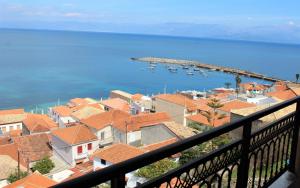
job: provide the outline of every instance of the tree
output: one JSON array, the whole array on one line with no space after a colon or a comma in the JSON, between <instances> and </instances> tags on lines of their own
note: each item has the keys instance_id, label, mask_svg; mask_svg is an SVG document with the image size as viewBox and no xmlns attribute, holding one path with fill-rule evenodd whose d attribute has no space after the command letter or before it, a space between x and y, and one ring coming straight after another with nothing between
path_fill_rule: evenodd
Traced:
<instances>
[{"instance_id":1,"label":"tree","mask_svg":"<svg viewBox=\"0 0 300 188\"><path fill-rule=\"evenodd\" d=\"M202 115L206 117L207 120L212 127L215 127L215 121L219 119L222 119L226 117L225 115L217 112L217 108L218 109L224 106L224 105L219 102L221 101L215 98L213 98L207 103L207 107L208 106L213 110L211 111L204 111L203 110Z\"/></svg>"},{"instance_id":2,"label":"tree","mask_svg":"<svg viewBox=\"0 0 300 188\"><path fill-rule=\"evenodd\" d=\"M11 173L7 179L10 183L12 183L20 179L22 179L28 175L28 173L26 172L20 171L19 175L18 172L18 170L17 169L12 173Z\"/></svg>"},{"instance_id":3,"label":"tree","mask_svg":"<svg viewBox=\"0 0 300 188\"><path fill-rule=\"evenodd\" d=\"M42 174L46 174L50 172L55 166L53 162L47 157L44 158L36 163L33 167L32 170L35 171L37 170L38 171Z\"/></svg>"},{"instance_id":4,"label":"tree","mask_svg":"<svg viewBox=\"0 0 300 188\"><path fill-rule=\"evenodd\" d=\"M203 126L201 124L194 122L192 122L188 124L188 128L189 127L198 131L198 132L202 132L203 130L203 128L200 128Z\"/></svg>"},{"instance_id":5,"label":"tree","mask_svg":"<svg viewBox=\"0 0 300 188\"><path fill-rule=\"evenodd\" d=\"M238 96L240 88L239 88L242 81L238 73L235 78L236 84L236 92L237 96Z\"/></svg>"},{"instance_id":6,"label":"tree","mask_svg":"<svg viewBox=\"0 0 300 188\"><path fill-rule=\"evenodd\" d=\"M177 163L169 159L163 159L154 163L144 167L138 170L136 174L137 176L142 177L149 179L151 179L160 176L165 173L172 169L177 167Z\"/></svg>"},{"instance_id":7,"label":"tree","mask_svg":"<svg viewBox=\"0 0 300 188\"><path fill-rule=\"evenodd\" d=\"M296 76L296 82L297 84L300 76L300 74L297 73Z\"/></svg>"},{"instance_id":8,"label":"tree","mask_svg":"<svg viewBox=\"0 0 300 188\"><path fill-rule=\"evenodd\" d=\"M229 89L231 85L231 83L230 82L226 82L224 83L225 87L225 88Z\"/></svg>"}]
</instances>

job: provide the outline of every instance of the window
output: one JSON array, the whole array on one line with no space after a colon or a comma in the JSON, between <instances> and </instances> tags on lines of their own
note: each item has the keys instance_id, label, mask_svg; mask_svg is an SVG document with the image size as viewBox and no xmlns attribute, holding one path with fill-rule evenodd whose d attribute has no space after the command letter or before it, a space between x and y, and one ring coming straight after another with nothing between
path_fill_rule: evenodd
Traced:
<instances>
[{"instance_id":1,"label":"window","mask_svg":"<svg viewBox=\"0 0 300 188\"><path fill-rule=\"evenodd\" d=\"M12 131L14 128L14 126L9 126L9 131Z\"/></svg>"},{"instance_id":2,"label":"window","mask_svg":"<svg viewBox=\"0 0 300 188\"><path fill-rule=\"evenodd\" d=\"M6 127L4 125L2 128L2 132L6 132Z\"/></svg>"},{"instance_id":3,"label":"window","mask_svg":"<svg viewBox=\"0 0 300 188\"><path fill-rule=\"evenodd\" d=\"M90 143L87 145L88 149L88 150L92 150L92 143Z\"/></svg>"},{"instance_id":4,"label":"window","mask_svg":"<svg viewBox=\"0 0 300 188\"><path fill-rule=\"evenodd\" d=\"M106 161L102 159L101 160L101 164L106 165Z\"/></svg>"},{"instance_id":5,"label":"window","mask_svg":"<svg viewBox=\"0 0 300 188\"><path fill-rule=\"evenodd\" d=\"M82 146L78 146L77 149L77 153L80 154L82 153Z\"/></svg>"},{"instance_id":6,"label":"window","mask_svg":"<svg viewBox=\"0 0 300 188\"><path fill-rule=\"evenodd\" d=\"M104 140L104 132L101 132L100 139L103 140Z\"/></svg>"}]
</instances>

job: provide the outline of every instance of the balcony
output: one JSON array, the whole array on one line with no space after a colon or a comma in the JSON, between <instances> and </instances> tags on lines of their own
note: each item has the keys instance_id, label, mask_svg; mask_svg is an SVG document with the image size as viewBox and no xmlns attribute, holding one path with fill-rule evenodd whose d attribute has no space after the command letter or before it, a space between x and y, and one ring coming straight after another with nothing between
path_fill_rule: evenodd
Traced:
<instances>
[{"instance_id":1,"label":"balcony","mask_svg":"<svg viewBox=\"0 0 300 188\"><path fill-rule=\"evenodd\" d=\"M126 186L125 175L143 167L203 143L208 142L218 136L234 132L240 132L240 137L236 138L229 143L211 151L188 162L158 177L151 179L146 182L136 185L139 187L191 187L197 185L194 187L237 187L239 188L252 187L288 187L289 182L296 187L297 176L300 170L300 151L298 141L300 118L300 97L276 105L229 124L214 129L167 146L106 168L54 186L55 188L68 187L92 187L108 181L113 188L120 188ZM258 129L254 128L254 123L260 119L273 113L291 106L295 109L295 111L261 127Z\"/></svg>"}]
</instances>

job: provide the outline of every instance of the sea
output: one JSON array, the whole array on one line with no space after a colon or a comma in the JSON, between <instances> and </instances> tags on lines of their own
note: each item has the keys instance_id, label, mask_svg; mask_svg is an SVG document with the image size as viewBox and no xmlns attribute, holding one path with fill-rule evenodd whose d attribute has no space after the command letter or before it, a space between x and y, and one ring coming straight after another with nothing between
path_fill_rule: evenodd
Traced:
<instances>
[{"instance_id":1,"label":"sea","mask_svg":"<svg viewBox=\"0 0 300 188\"><path fill-rule=\"evenodd\" d=\"M36 30L0 29L0 109L23 108L29 111L41 109L47 109L47 107L62 104L74 97L88 97L99 99L108 97L111 90L119 89L132 93L140 93L151 96L160 93L166 92L171 93L181 90L189 90L208 91L217 87L224 87L224 82L229 82L235 85L235 79L234 75L218 72L205 70L197 72L192 75L187 75L186 70L179 67L177 73L172 73L162 64L153 69L149 69L148 63L134 62L129 58L147 56L195 60L205 63L232 67L255 72L284 79L295 80L295 74L300 72L300 45L259 42L224 40L214 39L128 34L103 33L95 32L57 31ZM243 82L253 81L260 83L271 84L265 81L242 77Z\"/></svg>"}]
</instances>

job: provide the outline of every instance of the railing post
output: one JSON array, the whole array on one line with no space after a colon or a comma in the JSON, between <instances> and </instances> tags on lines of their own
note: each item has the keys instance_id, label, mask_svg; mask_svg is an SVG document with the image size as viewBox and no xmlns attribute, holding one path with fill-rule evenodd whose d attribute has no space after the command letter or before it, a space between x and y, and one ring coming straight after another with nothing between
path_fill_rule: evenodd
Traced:
<instances>
[{"instance_id":1,"label":"railing post","mask_svg":"<svg viewBox=\"0 0 300 188\"><path fill-rule=\"evenodd\" d=\"M119 174L115 176L111 181L111 188L125 188L126 185L125 174Z\"/></svg>"},{"instance_id":2,"label":"railing post","mask_svg":"<svg viewBox=\"0 0 300 188\"><path fill-rule=\"evenodd\" d=\"M247 187L248 182L248 178L249 160L249 156L248 158L249 152L250 142L251 136L252 122L249 122L243 126L242 144L242 148L241 155L240 164L238 168L237 181L237 188L243 188Z\"/></svg>"},{"instance_id":3,"label":"railing post","mask_svg":"<svg viewBox=\"0 0 300 188\"><path fill-rule=\"evenodd\" d=\"M300 102L298 99L297 104L295 116L295 126L293 132L292 142L291 151L291 157L289 166L289 170L294 173L297 173L297 170L299 174L300 169L298 169L296 169L296 163L297 157L300 157L300 151L297 149L299 149L298 144L299 138L298 140L299 135L300 117Z\"/></svg>"}]
</instances>

